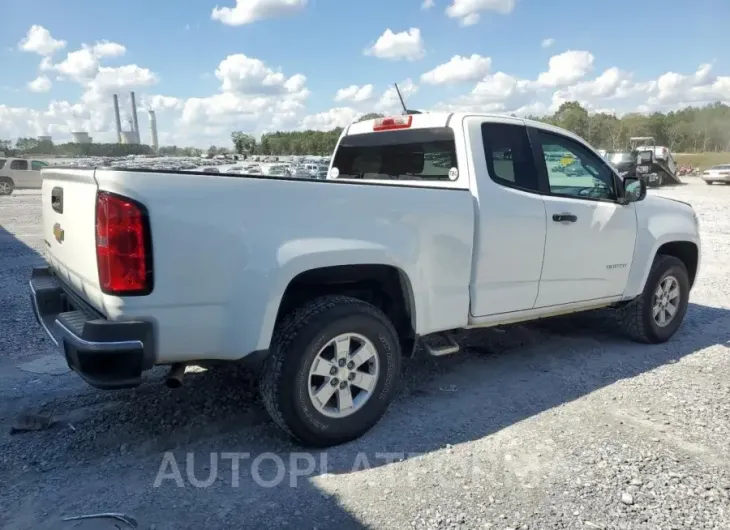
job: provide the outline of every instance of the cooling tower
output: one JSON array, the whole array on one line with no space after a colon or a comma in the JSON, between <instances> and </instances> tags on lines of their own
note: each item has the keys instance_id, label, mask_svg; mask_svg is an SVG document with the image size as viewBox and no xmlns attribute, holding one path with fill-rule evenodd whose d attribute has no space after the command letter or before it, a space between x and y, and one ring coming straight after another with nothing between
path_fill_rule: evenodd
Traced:
<instances>
[{"instance_id":1,"label":"cooling tower","mask_svg":"<svg viewBox=\"0 0 730 530\"><path fill-rule=\"evenodd\" d=\"M155 111L149 109L149 123L151 139L151 145L155 153L158 149L158 134L157 129L156 116Z\"/></svg>"},{"instance_id":2,"label":"cooling tower","mask_svg":"<svg viewBox=\"0 0 730 530\"><path fill-rule=\"evenodd\" d=\"M116 128L117 138L117 142L120 143L122 142L122 132L119 105L118 97L115 93L113 96L114 109Z\"/></svg>"},{"instance_id":3,"label":"cooling tower","mask_svg":"<svg viewBox=\"0 0 730 530\"><path fill-rule=\"evenodd\" d=\"M135 93L131 91L131 104L132 110L133 130L136 135L136 142L137 144L141 143L140 140L137 110L136 106Z\"/></svg>"},{"instance_id":4,"label":"cooling tower","mask_svg":"<svg viewBox=\"0 0 730 530\"><path fill-rule=\"evenodd\" d=\"M72 138L72 143L83 144L87 144L91 143L91 138L88 132L79 131L81 132L71 132Z\"/></svg>"}]
</instances>

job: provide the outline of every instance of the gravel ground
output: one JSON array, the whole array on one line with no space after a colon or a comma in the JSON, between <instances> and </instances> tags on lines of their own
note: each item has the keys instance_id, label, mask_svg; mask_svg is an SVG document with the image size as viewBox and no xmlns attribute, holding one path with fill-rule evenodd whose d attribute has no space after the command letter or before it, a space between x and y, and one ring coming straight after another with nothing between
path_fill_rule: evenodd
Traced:
<instances>
[{"instance_id":1,"label":"gravel ground","mask_svg":"<svg viewBox=\"0 0 730 530\"><path fill-rule=\"evenodd\" d=\"M730 188L695 182L657 193L693 203L702 220L703 264L683 329L668 345L641 346L624 339L604 313L463 335L468 353L440 360L421 357L407 363L401 395L382 422L361 440L322 453L302 454L273 428L256 396L254 376L244 368L216 368L189 376L182 390L163 388L157 371L138 389L105 393L86 386L52 360L58 358L32 318L26 284L31 265L42 263L39 194L27 191L0 200L0 523L3 529L115 528L112 523L63 523L63 516L110 511L133 515L143 529L220 528L325 528L658 529L730 529L730 361L727 356L730 333L730 288L725 261L730 253ZM55 422L46 430L10 435L11 426L21 412L50 414ZM29 360L55 373L30 373ZM240 465L234 479L233 456Z\"/></svg>"}]
</instances>

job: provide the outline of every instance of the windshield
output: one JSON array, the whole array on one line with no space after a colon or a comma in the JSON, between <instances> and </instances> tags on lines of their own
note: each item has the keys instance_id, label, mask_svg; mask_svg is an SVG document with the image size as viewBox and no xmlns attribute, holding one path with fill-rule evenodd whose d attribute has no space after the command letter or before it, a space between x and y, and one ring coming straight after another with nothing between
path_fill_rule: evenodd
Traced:
<instances>
[{"instance_id":1,"label":"windshield","mask_svg":"<svg viewBox=\"0 0 730 530\"><path fill-rule=\"evenodd\" d=\"M618 164L632 161L631 153L614 153L610 155L609 159L612 164Z\"/></svg>"},{"instance_id":2,"label":"windshield","mask_svg":"<svg viewBox=\"0 0 730 530\"><path fill-rule=\"evenodd\" d=\"M344 136L334 156L333 168L336 178L410 180L449 180L450 169L457 167L453 129L446 127L400 130Z\"/></svg>"}]
</instances>

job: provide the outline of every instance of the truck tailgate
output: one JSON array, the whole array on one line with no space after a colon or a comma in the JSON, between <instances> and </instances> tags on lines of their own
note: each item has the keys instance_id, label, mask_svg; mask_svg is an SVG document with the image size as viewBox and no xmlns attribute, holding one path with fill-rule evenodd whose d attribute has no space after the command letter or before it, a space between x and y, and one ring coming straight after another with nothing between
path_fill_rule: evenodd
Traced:
<instances>
[{"instance_id":1,"label":"truck tailgate","mask_svg":"<svg viewBox=\"0 0 730 530\"><path fill-rule=\"evenodd\" d=\"M47 261L59 278L88 302L101 311L103 298L99 286L96 253L95 219L97 184L93 169L78 169L51 168L42 170L42 206L43 228Z\"/></svg>"}]
</instances>

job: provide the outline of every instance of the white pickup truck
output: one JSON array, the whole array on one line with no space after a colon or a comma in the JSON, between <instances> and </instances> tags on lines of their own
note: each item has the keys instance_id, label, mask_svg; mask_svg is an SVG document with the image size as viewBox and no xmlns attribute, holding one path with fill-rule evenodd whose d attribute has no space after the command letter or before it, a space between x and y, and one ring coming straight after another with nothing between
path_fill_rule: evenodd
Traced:
<instances>
[{"instance_id":1,"label":"white pickup truck","mask_svg":"<svg viewBox=\"0 0 730 530\"><path fill-rule=\"evenodd\" d=\"M682 323L701 259L698 220L690 204L649 196L640 180L620 178L608 163L578 136L544 124L493 115L435 113L389 117L353 124L342 133L325 180L180 172L50 168L43 171L42 204L48 267L34 270L29 281L38 322L59 346L72 369L93 386L109 389L138 386L143 372L157 365L172 365L167 382L181 384L185 365L211 360L235 361L263 357L260 386L264 404L277 424L302 443L324 447L360 437L382 417L397 388L401 356L413 354L419 343L429 355L454 354L459 349L451 333L456 330L499 325L612 306L630 337L647 344L668 341ZM557 152L580 166L583 172L560 172Z\"/></svg>"}]
</instances>

